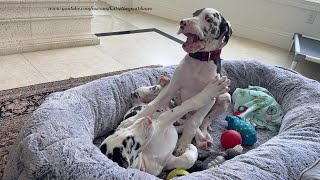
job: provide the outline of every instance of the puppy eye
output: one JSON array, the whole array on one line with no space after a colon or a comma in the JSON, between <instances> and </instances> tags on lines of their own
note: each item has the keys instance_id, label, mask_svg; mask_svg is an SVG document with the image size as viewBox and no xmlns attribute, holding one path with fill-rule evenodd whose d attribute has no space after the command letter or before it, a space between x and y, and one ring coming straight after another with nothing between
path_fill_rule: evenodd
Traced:
<instances>
[{"instance_id":1,"label":"puppy eye","mask_svg":"<svg viewBox=\"0 0 320 180\"><path fill-rule=\"evenodd\" d=\"M206 14L205 19L208 23L212 23L213 21L213 17L208 15L207 16Z\"/></svg>"},{"instance_id":2,"label":"puppy eye","mask_svg":"<svg viewBox=\"0 0 320 180\"><path fill-rule=\"evenodd\" d=\"M212 23L214 21L210 18L208 18L205 20L209 23Z\"/></svg>"}]
</instances>

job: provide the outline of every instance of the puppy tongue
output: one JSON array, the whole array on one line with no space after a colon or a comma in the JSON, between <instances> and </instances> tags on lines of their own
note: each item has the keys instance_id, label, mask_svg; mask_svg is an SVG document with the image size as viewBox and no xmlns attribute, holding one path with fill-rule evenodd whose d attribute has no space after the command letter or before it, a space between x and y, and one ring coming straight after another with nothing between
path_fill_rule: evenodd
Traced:
<instances>
[{"instance_id":1,"label":"puppy tongue","mask_svg":"<svg viewBox=\"0 0 320 180\"><path fill-rule=\"evenodd\" d=\"M187 35L186 33L187 38L186 42L184 43L187 47L188 46L198 41L199 40L198 36L197 36L193 34L188 33Z\"/></svg>"}]
</instances>

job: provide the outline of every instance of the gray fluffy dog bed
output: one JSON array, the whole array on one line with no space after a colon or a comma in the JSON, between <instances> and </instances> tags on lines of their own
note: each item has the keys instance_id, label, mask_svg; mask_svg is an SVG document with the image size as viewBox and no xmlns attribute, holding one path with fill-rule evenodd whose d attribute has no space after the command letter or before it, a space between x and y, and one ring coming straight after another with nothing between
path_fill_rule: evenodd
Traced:
<instances>
[{"instance_id":1,"label":"gray fluffy dog bed","mask_svg":"<svg viewBox=\"0 0 320 180\"><path fill-rule=\"evenodd\" d=\"M21 131L10 153L9 161L4 174L4 179L84 179L88 180L99 179L158 179L153 176L135 169L123 169L102 154L93 141L99 142L99 137L104 136L118 125L126 112L130 107L130 92L138 87L155 84L160 75L166 75L171 76L174 70L174 66L161 68L136 70L119 75L100 79L66 91L51 94L39 108L33 113L32 120ZM246 147L246 153L227 161L220 167L194 173L180 179L264 179L268 180L275 179L298 179L301 172L316 161L320 156L320 84L316 81L306 78L299 74L283 68L271 66L252 61L223 61L223 73L232 80L231 93L237 88L245 88L249 85L259 86L267 88L281 105L285 114L279 135L266 130L257 130L258 142L251 149ZM211 150L213 154L222 150L219 141L220 135L226 128L225 116L231 114L232 107L227 112L220 116L212 125L213 129L212 135L215 141Z\"/></svg>"}]
</instances>

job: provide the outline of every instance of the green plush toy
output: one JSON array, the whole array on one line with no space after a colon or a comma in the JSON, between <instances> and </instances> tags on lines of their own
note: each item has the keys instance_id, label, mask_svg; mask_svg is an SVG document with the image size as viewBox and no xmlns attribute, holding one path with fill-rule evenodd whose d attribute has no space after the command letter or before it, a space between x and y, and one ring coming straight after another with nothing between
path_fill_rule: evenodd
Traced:
<instances>
[{"instance_id":1,"label":"green plush toy","mask_svg":"<svg viewBox=\"0 0 320 180\"><path fill-rule=\"evenodd\" d=\"M228 116L227 115L226 120L228 123L228 130L234 130L240 133L242 137L242 145L245 146L252 146L257 140L256 132L253 126L248 123L237 116Z\"/></svg>"}]
</instances>

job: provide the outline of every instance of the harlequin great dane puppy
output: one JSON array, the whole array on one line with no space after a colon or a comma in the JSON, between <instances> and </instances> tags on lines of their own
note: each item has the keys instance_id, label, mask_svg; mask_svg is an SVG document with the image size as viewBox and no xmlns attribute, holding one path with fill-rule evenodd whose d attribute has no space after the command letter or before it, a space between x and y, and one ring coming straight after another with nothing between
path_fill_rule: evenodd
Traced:
<instances>
[{"instance_id":1,"label":"harlequin great dane puppy","mask_svg":"<svg viewBox=\"0 0 320 180\"><path fill-rule=\"evenodd\" d=\"M176 168L183 168L188 169L193 166L198 157L197 148L193 145L188 143L186 150L181 156L177 157L172 154L176 146L178 135L173 123L187 113L194 110L198 109L220 95L229 91L230 81L225 77L218 77L213 78L202 91L191 98L183 102L180 106L170 109L166 105L163 112L155 113L152 119L148 116L137 119L129 127L117 129L114 134L107 137L100 146L101 152L120 166L126 168L136 168L154 175L158 175L164 170L170 170ZM146 104L149 101L159 94L159 93L167 83L162 81L159 85L151 87L142 87L133 92L134 106L125 116L125 118L138 115L131 112L136 112L143 108Z\"/></svg>"},{"instance_id":2,"label":"harlequin great dane puppy","mask_svg":"<svg viewBox=\"0 0 320 180\"><path fill-rule=\"evenodd\" d=\"M135 119L147 116L151 116L154 112L167 103L175 96L178 91L180 92L182 102L192 97L200 92L221 70L220 51L227 43L232 33L231 24L223 18L223 17L217 10L209 8L198 10L194 13L192 18L183 19L180 23L178 34L183 33L187 38L186 42L183 45L183 49L188 53L180 63L176 69L170 83L166 86L156 98L148 104L144 110L136 117L127 119L120 124L120 127L127 127L133 123ZM228 106L231 100L230 94L226 93L221 95L214 100L209 102L196 111L190 119L186 121L181 138L179 140L177 146L176 154L182 154L187 146L195 136L197 130L200 126L201 132L196 138L197 146L204 148L210 146L212 139L207 130L213 119L220 115Z\"/></svg>"}]
</instances>

